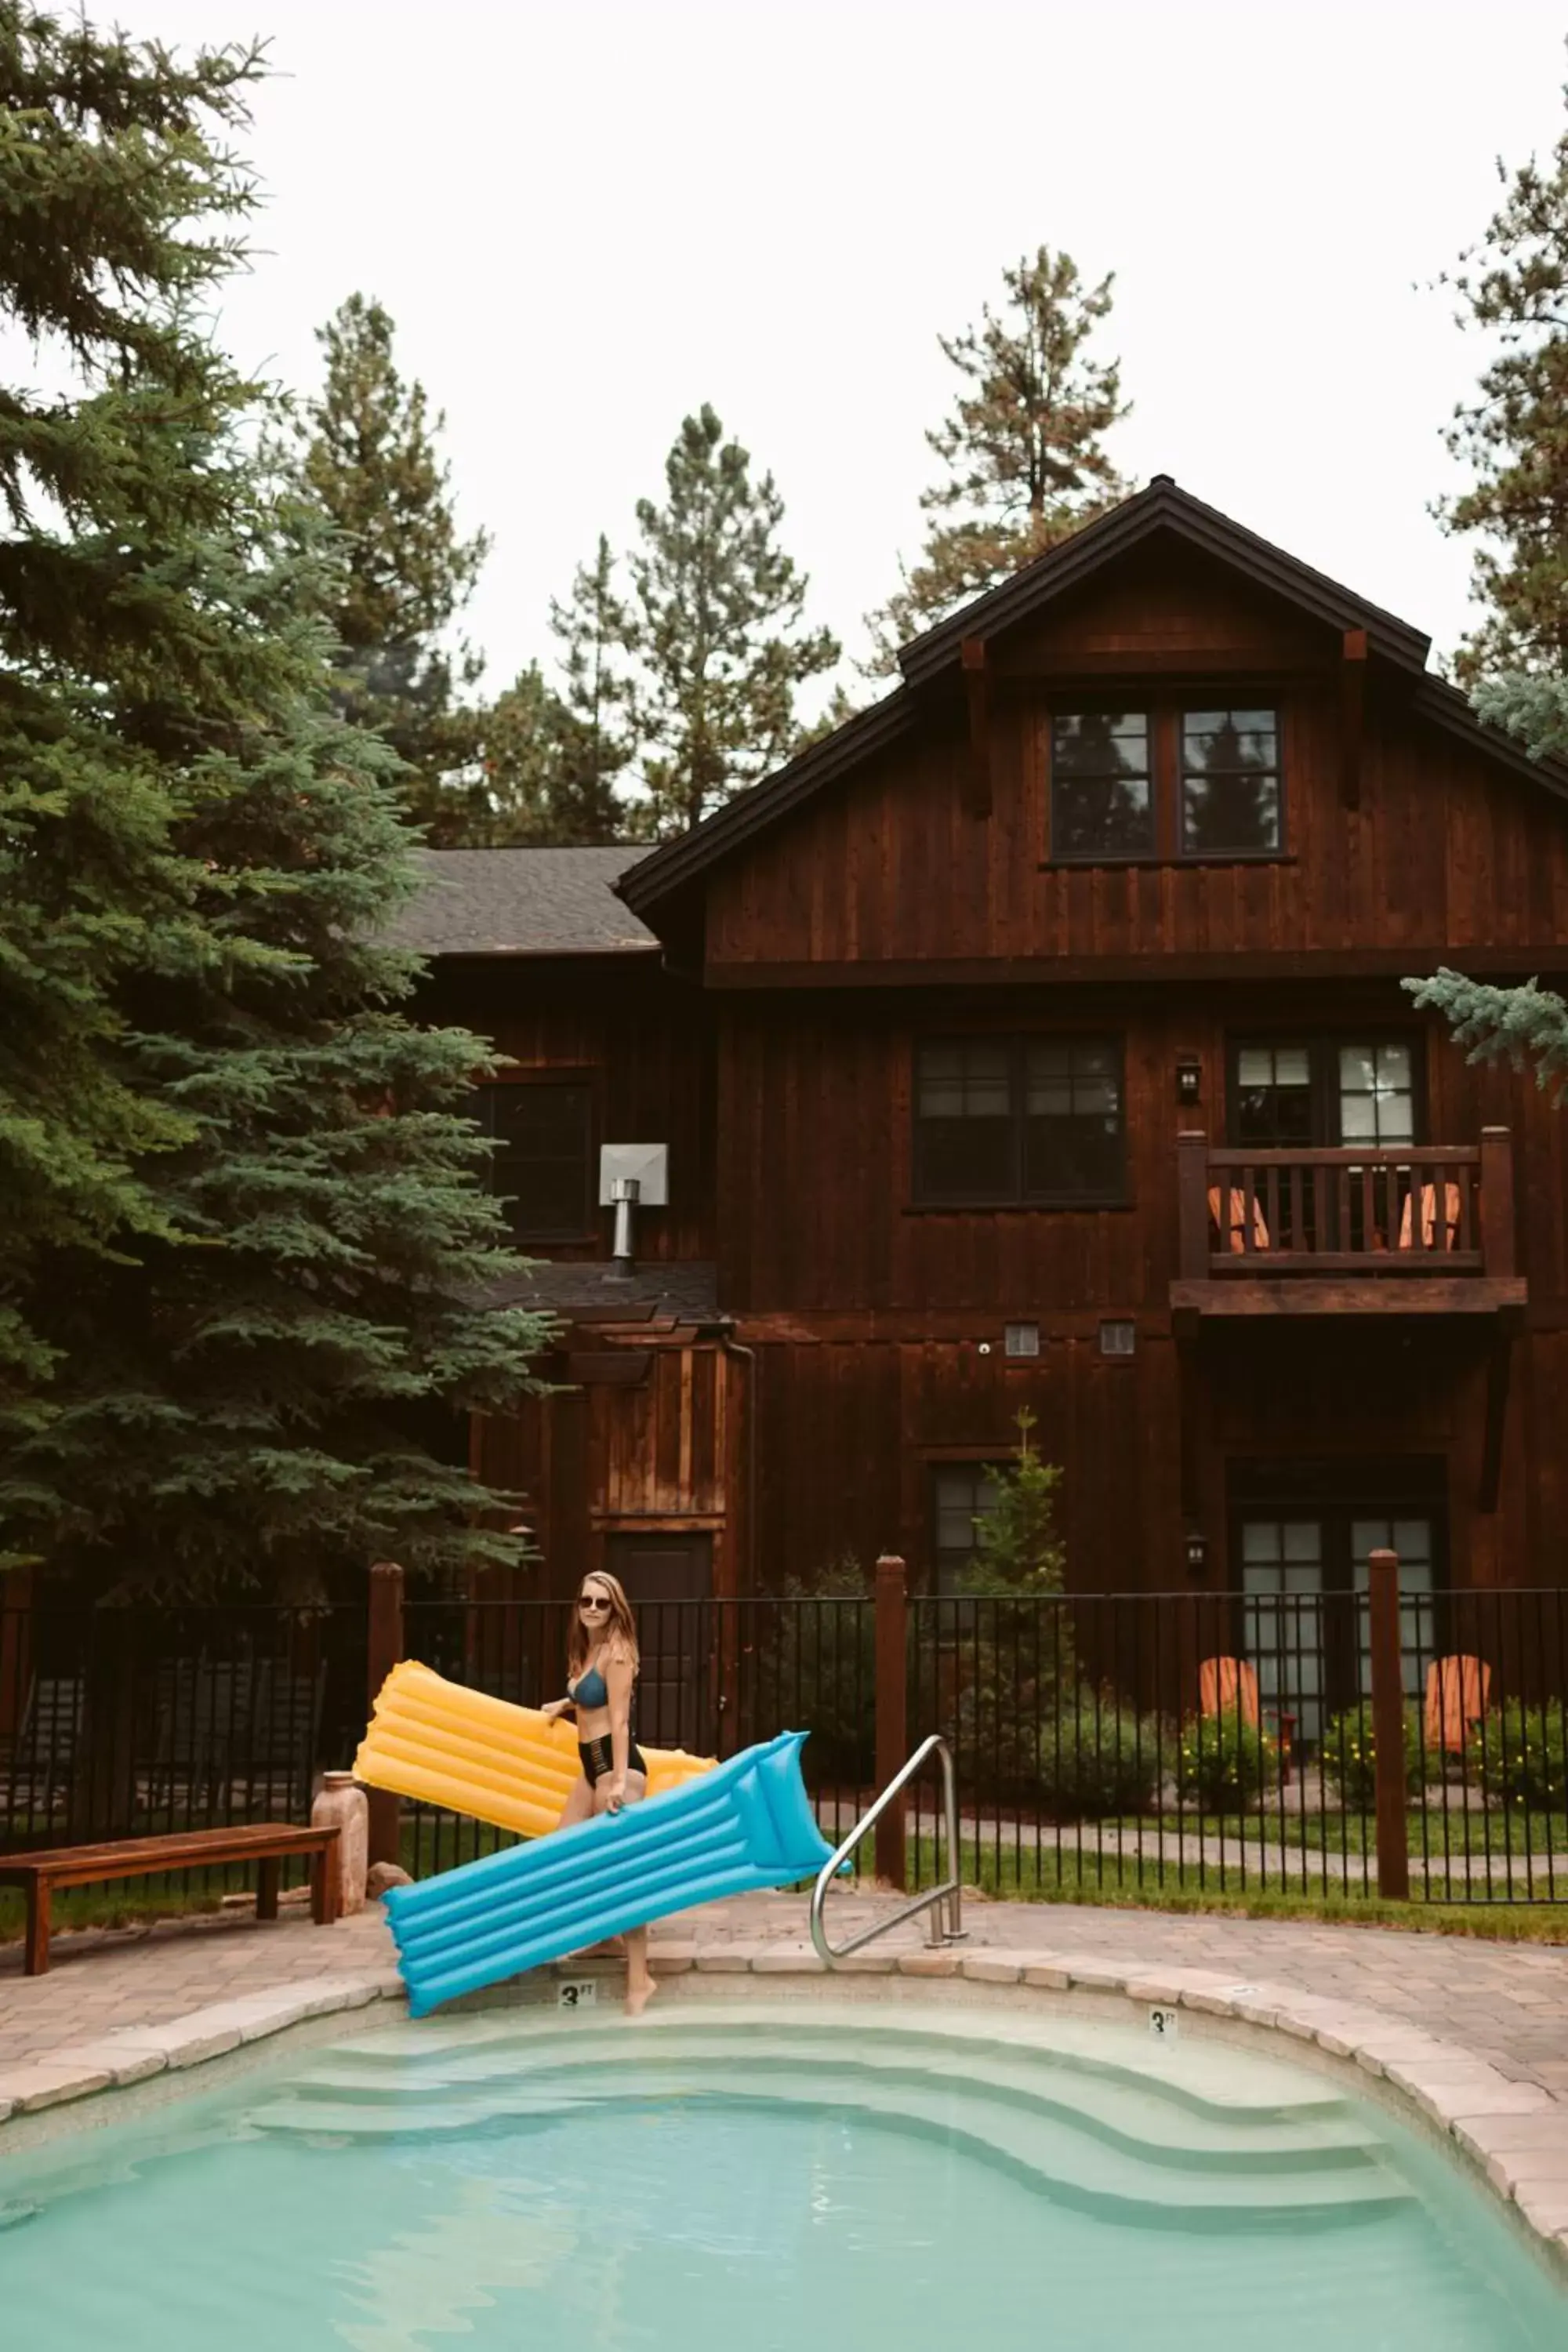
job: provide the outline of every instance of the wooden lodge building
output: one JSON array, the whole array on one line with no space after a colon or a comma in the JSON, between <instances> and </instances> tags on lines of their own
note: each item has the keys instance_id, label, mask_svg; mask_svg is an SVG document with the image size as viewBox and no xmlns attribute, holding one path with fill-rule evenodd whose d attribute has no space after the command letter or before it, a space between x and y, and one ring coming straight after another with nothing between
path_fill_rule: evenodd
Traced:
<instances>
[{"instance_id":1,"label":"wooden lodge building","mask_svg":"<svg viewBox=\"0 0 1568 2352\"><path fill-rule=\"evenodd\" d=\"M1528 1077L1472 1066L1399 983L1445 963L1504 981L1568 968L1568 771L1532 761L1426 668L1428 639L1162 478L904 650L897 688L687 836L658 848L429 853L432 884L402 933L432 960L426 1009L489 1035L513 1064L480 1097L533 1297L564 1319L555 1396L472 1431L475 1465L527 1497L542 1559L520 1589L556 1592L604 1564L643 1598L769 1590L893 1548L928 1590L961 1570L1021 1406L1063 1475L1062 1525L1074 1589L1343 1591L1373 1545L1394 1540L1408 1586L1568 1582L1568 1121ZM639 1177L625 1263L602 1194L616 1173Z\"/></svg>"}]
</instances>

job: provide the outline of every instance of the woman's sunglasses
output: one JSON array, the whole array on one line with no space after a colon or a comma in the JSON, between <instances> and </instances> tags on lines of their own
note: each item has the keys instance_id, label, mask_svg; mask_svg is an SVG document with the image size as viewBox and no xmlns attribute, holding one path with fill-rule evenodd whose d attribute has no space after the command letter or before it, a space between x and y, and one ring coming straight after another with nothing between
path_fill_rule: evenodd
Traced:
<instances>
[{"instance_id":1,"label":"woman's sunglasses","mask_svg":"<svg viewBox=\"0 0 1568 2352\"><path fill-rule=\"evenodd\" d=\"M594 1595L584 1595L580 1598L578 1605L581 1612L608 1612L612 1606L608 1598Z\"/></svg>"}]
</instances>

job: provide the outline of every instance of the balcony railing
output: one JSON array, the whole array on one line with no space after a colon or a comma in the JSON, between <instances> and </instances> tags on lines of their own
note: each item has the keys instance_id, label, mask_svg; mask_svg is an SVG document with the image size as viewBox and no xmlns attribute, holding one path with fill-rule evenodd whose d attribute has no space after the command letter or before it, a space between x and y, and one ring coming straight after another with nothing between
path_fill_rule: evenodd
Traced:
<instances>
[{"instance_id":1,"label":"balcony railing","mask_svg":"<svg viewBox=\"0 0 1568 2352\"><path fill-rule=\"evenodd\" d=\"M1187 1133L1178 1139L1181 1280L1186 1283L1310 1276L1511 1278L1514 1275L1512 1144L1508 1129L1488 1128L1478 1145L1299 1150L1211 1147L1205 1135Z\"/></svg>"}]
</instances>

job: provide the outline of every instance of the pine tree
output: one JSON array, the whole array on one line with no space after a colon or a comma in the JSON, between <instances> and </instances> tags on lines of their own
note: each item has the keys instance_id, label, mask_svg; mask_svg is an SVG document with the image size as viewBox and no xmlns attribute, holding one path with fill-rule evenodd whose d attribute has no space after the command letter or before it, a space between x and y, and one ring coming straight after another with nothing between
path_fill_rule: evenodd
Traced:
<instances>
[{"instance_id":1,"label":"pine tree","mask_svg":"<svg viewBox=\"0 0 1568 2352\"><path fill-rule=\"evenodd\" d=\"M447 833L467 848L553 844L562 838L557 814L558 781L565 713L536 663L531 663L483 714L476 765L459 777L448 778L444 787L452 812Z\"/></svg>"},{"instance_id":2,"label":"pine tree","mask_svg":"<svg viewBox=\"0 0 1568 2352\"><path fill-rule=\"evenodd\" d=\"M1465 322L1495 338L1500 348L1480 376L1478 401L1459 406L1446 436L1450 451L1475 469L1474 486L1436 509L1451 533L1481 533L1473 565L1474 593L1490 610L1456 657L1457 673L1468 685L1498 669L1568 671L1568 137L1564 133L1545 169L1532 160L1510 177L1499 163L1507 194L1479 247L1465 256L1453 281Z\"/></svg>"},{"instance_id":3,"label":"pine tree","mask_svg":"<svg viewBox=\"0 0 1568 2352\"><path fill-rule=\"evenodd\" d=\"M665 506L643 499L637 509L642 539L630 562L636 601L626 641L638 663L634 706L651 828L659 837L688 830L781 762L795 746L795 688L836 665L841 650L830 632L803 627L807 582L777 542L784 509L770 474L753 483L749 454L738 442L724 440L721 420L707 404L685 419L667 460Z\"/></svg>"},{"instance_id":4,"label":"pine tree","mask_svg":"<svg viewBox=\"0 0 1568 2352\"><path fill-rule=\"evenodd\" d=\"M289 478L339 534L342 574L331 614L337 639L337 707L342 717L381 733L412 772L405 783L412 813L437 846L463 843L468 799L459 776L476 758L479 722L476 710L456 700L456 690L477 683L483 662L464 645L453 659L443 644L450 625L468 600L490 546L482 530L465 541L458 534L447 467L437 453L445 414L431 415L422 383L405 384L393 358L394 322L382 304L355 292L317 334L326 358L325 385L297 423Z\"/></svg>"},{"instance_id":5,"label":"pine tree","mask_svg":"<svg viewBox=\"0 0 1568 2352\"><path fill-rule=\"evenodd\" d=\"M485 1312L483 1293L511 1267L463 1102L485 1051L475 1038L418 1027L402 1013L413 969L378 941L416 880L387 751L331 713L331 640L319 617L333 586L310 517L280 509L245 451L256 395L216 351L195 308L236 264L251 183L215 140L244 121L255 52L202 53L189 64L0 2L0 134L15 162L0 298L7 320L69 349L79 383L48 404L7 393L0 468L12 529L0 545L0 866L7 895L0 956L0 1132L8 1211L0 1276L8 1343L0 1436L0 1515L8 1557L41 1557L89 1585L184 1590L263 1576L314 1582L394 1548L418 1567L515 1551L473 1521L501 1505L426 1442L450 1412L505 1403L526 1389L539 1319Z\"/></svg>"},{"instance_id":6,"label":"pine tree","mask_svg":"<svg viewBox=\"0 0 1568 2352\"><path fill-rule=\"evenodd\" d=\"M558 839L567 842L613 843L621 837L627 816L616 785L632 760L636 747L630 721L632 685L618 658L626 643L631 616L616 589L614 562L606 537L600 535L593 565L577 568L568 603L551 602L551 626L561 646L564 690L557 704L557 758L551 795Z\"/></svg>"},{"instance_id":7,"label":"pine tree","mask_svg":"<svg viewBox=\"0 0 1568 2352\"><path fill-rule=\"evenodd\" d=\"M1111 309L1112 277L1086 289L1071 257L1044 247L1003 273L1006 303L1000 316L984 305L980 327L939 339L942 352L964 381L951 415L926 436L947 475L921 495L921 506L931 518L921 557L886 605L867 617L877 651L865 674L877 677L892 671L900 646L963 602L996 584L1117 501L1127 490L1100 440L1130 410L1121 398L1119 362L1092 361L1085 348Z\"/></svg>"}]
</instances>

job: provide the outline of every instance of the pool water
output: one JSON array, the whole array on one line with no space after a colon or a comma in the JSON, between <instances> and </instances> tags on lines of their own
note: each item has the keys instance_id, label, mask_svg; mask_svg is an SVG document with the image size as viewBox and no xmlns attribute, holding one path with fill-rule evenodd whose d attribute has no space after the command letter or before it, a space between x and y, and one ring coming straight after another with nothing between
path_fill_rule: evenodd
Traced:
<instances>
[{"instance_id":1,"label":"pool water","mask_svg":"<svg viewBox=\"0 0 1568 2352\"><path fill-rule=\"evenodd\" d=\"M380 2030L289 2053L215 2091L192 2090L132 2120L0 2158L0 2310L19 2341L121 2352L256 2352L276 2347L409 2352L460 2342L475 2352L551 2341L605 2352L848 2352L974 2342L1183 2352L1218 2342L1366 2352L1523 2352L1568 2342L1568 2301L1453 2167L1332 2081L1242 2050L1191 2040L1163 2048L1133 2029L989 2008L674 2000L643 2021L515 2011Z\"/></svg>"}]
</instances>

